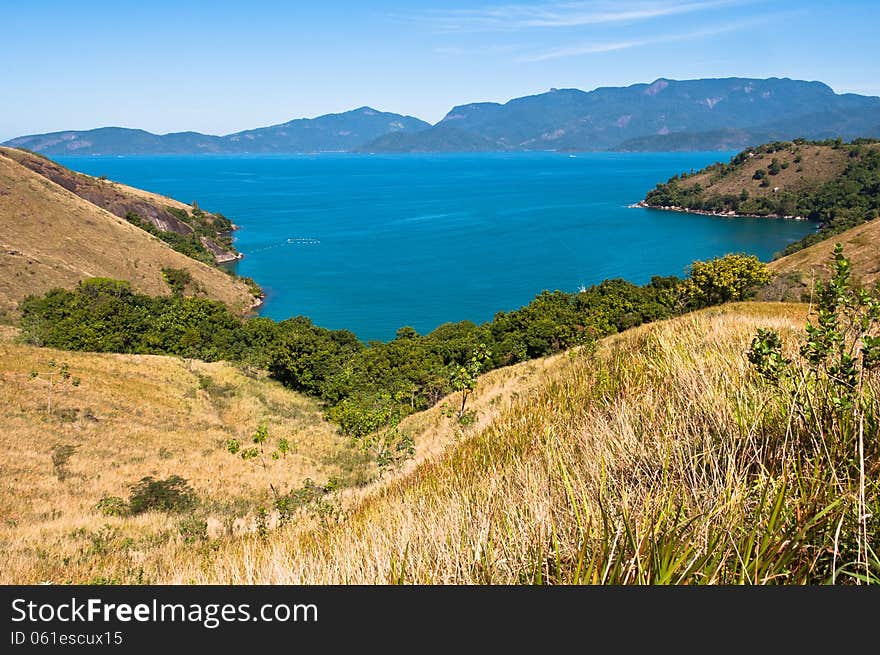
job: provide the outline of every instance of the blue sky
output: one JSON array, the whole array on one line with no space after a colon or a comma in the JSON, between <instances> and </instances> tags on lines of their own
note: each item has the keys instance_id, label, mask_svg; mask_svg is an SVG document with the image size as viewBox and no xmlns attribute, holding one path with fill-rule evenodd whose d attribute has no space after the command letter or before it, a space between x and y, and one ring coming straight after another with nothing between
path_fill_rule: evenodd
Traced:
<instances>
[{"instance_id":1,"label":"blue sky","mask_svg":"<svg viewBox=\"0 0 880 655\"><path fill-rule=\"evenodd\" d=\"M2 0L3 55L0 59L0 141L22 134L113 125L137 127L160 133L189 130L220 134L368 105L437 122L453 105L475 101L502 101L555 87L588 89L651 81L659 77L682 79L705 77L786 77L824 81L837 91L880 95L880 0L797 1L793 0L618 0L392 2L387 0L284 2L194 2L186 0L138 2Z\"/></svg>"}]
</instances>

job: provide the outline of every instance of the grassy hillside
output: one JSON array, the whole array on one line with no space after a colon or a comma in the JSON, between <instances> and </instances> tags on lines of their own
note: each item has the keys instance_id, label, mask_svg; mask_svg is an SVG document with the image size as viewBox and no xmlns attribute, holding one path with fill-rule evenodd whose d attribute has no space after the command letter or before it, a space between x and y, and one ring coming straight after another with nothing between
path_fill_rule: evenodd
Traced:
<instances>
[{"instance_id":1,"label":"grassy hillside","mask_svg":"<svg viewBox=\"0 0 880 655\"><path fill-rule=\"evenodd\" d=\"M0 148L0 156L8 157L99 207L113 214L149 231L167 242L175 249L189 256L209 264L232 261L240 257L232 244L228 233L234 226L225 216L204 211L195 203L191 206L160 195L137 189L102 178L97 178L73 171L43 156L27 151L9 148Z\"/></svg>"},{"instance_id":2,"label":"grassy hillside","mask_svg":"<svg viewBox=\"0 0 880 655\"><path fill-rule=\"evenodd\" d=\"M86 277L103 276L130 280L135 290L154 295L168 294L169 289L162 276L162 268L186 269L193 276L189 293L196 292L223 301L242 313L252 306L254 298L248 285L213 267L176 252L157 238L31 170L5 154L7 149L0 153L0 313L13 316L18 302L29 294L40 294L54 287L70 288Z\"/></svg>"},{"instance_id":3,"label":"grassy hillside","mask_svg":"<svg viewBox=\"0 0 880 655\"><path fill-rule=\"evenodd\" d=\"M264 540L249 537L223 544L210 562L189 552L169 553L167 581L297 583L346 583L699 582L803 582L768 562L806 525L811 500L808 488L785 496L778 470L760 468L772 450L784 448L785 428L769 419L766 390L750 371L743 355L757 327L773 327L788 339L804 325L805 306L748 304L723 307L637 329L604 340L595 352L581 351L552 359L535 390L512 400L487 427L457 442L443 454L353 506L338 522L322 529L287 529ZM821 522L821 543L797 543L795 558L819 558L832 543L837 513ZM772 509L780 497L784 508Z\"/></svg>"},{"instance_id":4,"label":"grassy hillside","mask_svg":"<svg viewBox=\"0 0 880 655\"><path fill-rule=\"evenodd\" d=\"M128 497L129 487L147 475L162 479L175 474L187 479L201 500L198 516L211 536L251 529L254 512L269 491L262 467L229 454L225 445L230 438L247 439L261 423L267 426L271 439L288 438L296 450L279 461L270 460L268 473L281 491L301 486L307 477L325 484L331 477L366 479L372 474L366 460L351 452L333 426L324 421L317 404L259 375L252 377L229 365L166 357L72 353L15 344L9 331L0 341L0 446L5 454L0 465L0 540L5 561L3 581L90 580L104 575L102 560L110 543L126 542L124 553L132 556L127 580L136 578L136 559L155 545L183 538L179 527L186 516L158 514L126 518L104 515L95 508L103 496ZM74 448L67 463L61 463L65 446ZM66 379L59 373L65 364L70 377Z\"/></svg>"},{"instance_id":5,"label":"grassy hillside","mask_svg":"<svg viewBox=\"0 0 880 655\"><path fill-rule=\"evenodd\" d=\"M680 183L681 189L692 189L698 185L702 187L705 198L728 195L740 195L745 188L751 197L761 197L772 198L781 192L790 191L796 192L816 189L822 184L840 176L850 159L845 149L835 149L830 146L809 144L801 145L792 145L779 151L765 151L761 148L756 148L736 165L721 171L710 168L684 178ZM766 171L775 157L781 163L779 172L760 179L755 179L755 173L760 170ZM763 178L768 180L767 185L762 186ZM785 163L786 168L780 168Z\"/></svg>"},{"instance_id":6,"label":"grassy hillside","mask_svg":"<svg viewBox=\"0 0 880 655\"><path fill-rule=\"evenodd\" d=\"M880 281L880 220L873 220L843 232L806 248L785 256L770 263L768 267L774 278L767 287L759 291L758 298L770 300L807 301L813 297L814 282L818 279L828 279L831 273L830 266L833 251L836 243L841 243L847 256L850 260L854 279L858 284L868 289L876 287Z\"/></svg>"},{"instance_id":7,"label":"grassy hillside","mask_svg":"<svg viewBox=\"0 0 880 655\"><path fill-rule=\"evenodd\" d=\"M143 582L167 580L174 572L167 559L189 551L209 556L232 535L257 533L259 508L273 504L267 479L283 494L305 490L317 499L331 480L351 503L397 476L405 477L418 463L438 453L470 431L485 428L515 396L538 383L541 371L554 365L554 359L529 362L482 376L472 405L480 414L473 425L465 428L450 419L444 404L405 419L400 428L414 437L416 454L401 469L382 472L383 480L362 486L380 475L373 455L338 433L337 426L325 421L317 402L289 390L252 369L168 357L75 353L15 344L13 329L0 330L0 444L5 456L0 461L0 551L5 561L0 583L90 581ZM187 478L200 502L192 514L150 512L136 516L107 516L97 507L103 497L127 498L130 487L146 475L165 480L173 474ZM228 439L245 443L261 424L266 425L271 443L287 438L295 451L277 460L267 458L268 472L256 461L246 461L227 452ZM341 500L328 495L319 507L334 513ZM278 514L267 516L267 528L276 528ZM66 447L73 447L67 463L59 463ZM70 378L59 375L64 364Z\"/></svg>"},{"instance_id":8,"label":"grassy hillside","mask_svg":"<svg viewBox=\"0 0 880 655\"><path fill-rule=\"evenodd\" d=\"M851 525L852 500L822 478L797 478L798 463L817 447L785 403L777 404L766 383L751 370L745 354L758 327L773 328L785 339L785 352L793 358L808 311L804 305L750 303L724 306L630 330L586 348L491 373L474 393L477 422L467 429L456 426L442 405L406 420L419 422L419 456L397 474L356 491L333 494L307 506L294 523L262 534L258 531L188 543L173 529L175 519L155 512L139 518L103 519L88 508L100 491L113 490L143 470L180 471L223 460L220 446L201 442L199 456L166 460L155 454L159 442L178 449L173 439L159 438L129 452L128 475L90 473L98 462L71 465L85 477L62 482L53 477L45 438L29 446L11 442L5 478L19 480L21 498L8 501L40 522L7 532L3 543L10 563L4 574L17 581L102 579L180 583L342 583L789 582L814 582L845 575L843 564L854 558L847 526L834 565L835 528ZM42 412L43 394L8 399L8 411L29 412L18 425L32 425ZM230 466L212 470L210 480L191 473L208 496L229 485ZM182 363L162 372L157 392L176 375L198 395L195 401L209 407ZM68 505L53 498L53 492L65 498L70 485L91 489L91 498ZM869 485L866 497L874 509L869 528L876 545L878 490ZM103 444L98 454L106 463L132 446ZM165 530L163 539L127 538L145 526ZM226 365L198 365L198 370L220 376ZM25 372L17 352L2 364ZM97 356L76 355L70 367L83 366ZM133 359L114 357L114 367Z\"/></svg>"}]
</instances>

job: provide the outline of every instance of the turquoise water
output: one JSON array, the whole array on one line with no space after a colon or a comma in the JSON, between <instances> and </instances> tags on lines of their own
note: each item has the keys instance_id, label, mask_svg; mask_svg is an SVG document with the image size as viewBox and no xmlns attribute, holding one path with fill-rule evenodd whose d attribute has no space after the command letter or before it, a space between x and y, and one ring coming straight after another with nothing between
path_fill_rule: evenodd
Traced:
<instances>
[{"instance_id":1,"label":"turquoise water","mask_svg":"<svg viewBox=\"0 0 880 655\"><path fill-rule=\"evenodd\" d=\"M242 228L235 233L236 247L245 254L236 271L255 278L268 294L261 314L277 319L304 314L323 327L352 329L363 340L392 338L398 326L409 325L424 333L447 321L489 321L496 311L518 308L544 289L574 291L579 287L617 276L642 284L653 275L683 275L689 262L735 251L753 253L765 260L814 229L808 222L773 219L723 218L628 208L656 184L676 173L730 158L730 153L576 154L520 153L513 154L349 155L102 157L59 157L60 162L75 169L130 184L224 213Z\"/></svg>"}]
</instances>

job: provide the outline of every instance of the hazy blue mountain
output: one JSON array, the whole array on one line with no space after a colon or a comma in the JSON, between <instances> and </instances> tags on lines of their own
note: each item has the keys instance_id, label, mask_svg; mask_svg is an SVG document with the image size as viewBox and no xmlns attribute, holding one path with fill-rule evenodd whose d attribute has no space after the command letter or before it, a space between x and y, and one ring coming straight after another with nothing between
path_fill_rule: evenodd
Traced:
<instances>
[{"instance_id":1,"label":"hazy blue mountain","mask_svg":"<svg viewBox=\"0 0 880 655\"><path fill-rule=\"evenodd\" d=\"M848 136L877 136L872 118L880 107L880 98L846 94L837 95L824 83L775 78L765 79L726 78L682 81L660 79L650 84L638 84L626 87L604 87L588 92L572 89L554 89L546 93L512 100L504 104L476 103L454 107L435 127L415 135L391 135L363 149L394 151L426 150L420 142L435 144L439 139L435 131L453 126L459 131L483 138L488 150L601 150L616 149L625 143L633 150L644 137L647 148L653 150L657 142L654 137L688 133L689 149L727 148L726 130L771 131L774 124L793 136L817 139L846 127Z\"/></svg>"},{"instance_id":2,"label":"hazy blue mountain","mask_svg":"<svg viewBox=\"0 0 880 655\"><path fill-rule=\"evenodd\" d=\"M555 89L541 94L514 99L504 104L483 102L456 106L434 127L416 118L378 111L369 107L240 132L220 137L190 132L160 135L120 127L19 137L4 144L48 154L145 154L168 153L284 153L325 151L414 152L518 150L694 150L735 149L775 139L880 136L880 98L850 94L837 94L824 83L777 78L761 79L733 78L677 81L661 78L650 84L637 84L625 87L603 87L587 92L576 89Z\"/></svg>"},{"instance_id":3,"label":"hazy blue mountain","mask_svg":"<svg viewBox=\"0 0 880 655\"><path fill-rule=\"evenodd\" d=\"M369 107L362 107L358 109L338 114L330 114L311 119L297 119L282 124L240 132L223 137L224 147L230 152L290 152L347 151L389 133L407 134L411 132L429 128L431 124L414 117L378 111Z\"/></svg>"},{"instance_id":4,"label":"hazy blue mountain","mask_svg":"<svg viewBox=\"0 0 880 655\"><path fill-rule=\"evenodd\" d=\"M190 132L158 135L141 130L113 127L108 127L85 131L69 131L19 137L8 141L4 145L29 149L44 154L101 154L112 155L215 153L247 153L336 151L348 150L390 132L405 132L429 128L430 124L413 117L378 111L368 107L337 114L330 114L311 119L296 119L283 124L249 130L221 137Z\"/></svg>"},{"instance_id":5,"label":"hazy blue mountain","mask_svg":"<svg viewBox=\"0 0 880 655\"><path fill-rule=\"evenodd\" d=\"M445 124L440 124L429 129L417 132L401 133L389 133L355 149L356 152L471 152L490 151L499 149L494 141L482 135Z\"/></svg>"},{"instance_id":6,"label":"hazy blue mountain","mask_svg":"<svg viewBox=\"0 0 880 655\"><path fill-rule=\"evenodd\" d=\"M4 145L22 148L45 154L176 154L206 152L218 152L222 150L219 137L190 132L157 135L141 130L116 127L105 127L86 131L68 131L19 137L6 142Z\"/></svg>"},{"instance_id":7,"label":"hazy blue mountain","mask_svg":"<svg viewBox=\"0 0 880 655\"><path fill-rule=\"evenodd\" d=\"M740 150L757 144L780 140L789 140L800 137L810 139L828 139L839 138L850 140L861 136L880 137L880 107L845 111L826 111L800 116L795 120L782 120L751 128L731 128L702 132L679 132L662 135L651 135L630 139L616 146L614 150L631 152L646 151L666 152L704 150Z\"/></svg>"}]
</instances>

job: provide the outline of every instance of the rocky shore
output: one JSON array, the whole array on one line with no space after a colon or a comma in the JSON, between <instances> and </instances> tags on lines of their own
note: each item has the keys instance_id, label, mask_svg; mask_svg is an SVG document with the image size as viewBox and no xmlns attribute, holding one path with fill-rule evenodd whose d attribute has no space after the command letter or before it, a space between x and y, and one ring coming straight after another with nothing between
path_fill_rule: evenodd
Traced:
<instances>
[{"instance_id":1,"label":"rocky shore","mask_svg":"<svg viewBox=\"0 0 880 655\"><path fill-rule=\"evenodd\" d=\"M762 215L737 213L733 211L721 212L693 209L685 207L675 206L658 206L650 205L643 200L628 206L631 208L641 208L654 209L664 211L671 211L721 217L737 217L760 218L781 218L795 220L809 220L805 217L801 216L771 214Z\"/></svg>"}]
</instances>

